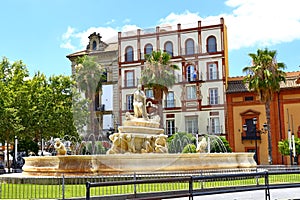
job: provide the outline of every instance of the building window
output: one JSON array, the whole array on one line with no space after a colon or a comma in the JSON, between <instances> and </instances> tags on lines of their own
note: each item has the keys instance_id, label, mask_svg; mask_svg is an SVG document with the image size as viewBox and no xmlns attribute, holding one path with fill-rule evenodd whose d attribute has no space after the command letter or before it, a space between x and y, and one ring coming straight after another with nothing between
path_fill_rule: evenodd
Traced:
<instances>
[{"instance_id":1,"label":"building window","mask_svg":"<svg viewBox=\"0 0 300 200\"><path fill-rule=\"evenodd\" d=\"M246 96L245 99L245 101L253 101L254 100L253 96Z\"/></svg>"},{"instance_id":2,"label":"building window","mask_svg":"<svg viewBox=\"0 0 300 200\"><path fill-rule=\"evenodd\" d=\"M151 54L153 50L153 46L151 44L147 44L145 47L144 52L145 55L148 54L150 55Z\"/></svg>"},{"instance_id":3,"label":"building window","mask_svg":"<svg viewBox=\"0 0 300 200\"><path fill-rule=\"evenodd\" d=\"M218 79L217 63L208 63L208 80L214 80Z\"/></svg>"},{"instance_id":4,"label":"building window","mask_svg":"<svg viewBox=\"0 0 300 200\"><path fill-rule=\"evenodd\" d=\"M165 51L172 56L173 56L173 44L169 41L167 42L166 42L164 46L165 46Z\"/></svg>"},{"instance_id":5,"label":"building window","mask_svg":"<svg viewBox=\"0 0 300 200\"><path fill-rule=\"evenodd\" d=\"M175 120L168 120L166 121L166 125L167 129L166 127L167 131L166 129L167 135L169 135L169 136L174 134L176 130L175 125Z\"/></svg>"},{"instance_id":6,"label":"building window","mask_svg":"<svg viewBox=\"0 0 300 200\"><path fill-rule=\"evenodd\" d=\"M214 89L209 89L209 103L210 105L214 105L219 104L218 97L218 89L216 88L212 88Z\"/></svg>"},{"instance_id":7,"label":"building window","mask_svg":"<svg viewBox=\"0 0 300 200\"><path fill-rule=\"evenodd\" d=\"M107 68L104 68L103 72L102 73L102 80L103 82L107 82L108 78L107 80L107 74L108 76L107 72Z\"/></svg>"},{"instance_id":8,"label":"building window","mask_svg":"<svg viewBox=\"0 0 300 200\"><path fill-rule=\"evenodd\" d=\"M154 98L153 91L152 89L146 89L145 92L146 97L149 98Z\"/></svg>"},{"instance_id":9,"label":"building window","mask_svg":"<svg viewBox=\"0 0 300 200\"><path fill-rule=\"evenodd\" d=\"M133 87L134 85L134 71L132 70L128 71L125 71L125 87Z\"/></svg>"},{"instance_id":10,"label":"building window","mask_svg":"<svg viewBox=\"0 0 300 200\"><path fill-rule=\"evenodd\" d=\"M133 110L133 95L127 95L126 98L126 110Z\"/></svg>"},{"instance_id":11,"label":"building window","mask_svg":"<svg viewBox=\"0 0 300 200\"><path fill-rule=\"evenodd\" d=\"M251 140L260 139L260 135L256 135L256 126L253 121L253 118L249 118L251 119L245 119L245 124L247 128L246 133L246 135L243 134L243 135L242 139L245 140Z\"/></svg>"},{"instance_id":12,"label":"building window","mask_svg":"<svg viewBox=\"0 0 300 200\"><path fill-rule=\"evenodd\" d=\"M194 117L186 117L185 120L186 128L186 132L189 133L196 134L198 131L198 117L196 116Z\"/></svg>"},{"instance_id":13,"label":"building window","mask_svg":"<svg viewBox=\"0 0 300 200\"><path fill-rule=\"evenodd\" d=\"M209 134L219 134L221 133L220 122L218 117L213 117L215 118L210 118L210 121L208 131Z\"/></svg>"},{"instance_id":14,"label":"building window","mask_svg":"<svg viewBox=\"0 0 300 200\"><path fill-rule=\"evenodd\" d=\"M186 72L186 77L187 81L195 81L197 77L196 68L194 66L190 65L188 67L187 65Z\"/></svg>"},{"instance_id":15,"label":"building window","mask_svg":"<svg viewBox=\"0 0 300 200\"><path fill-rule=\"evenodd\" d=\"M175 103L174 92L168 92L167 96L166 97L166 106L167 108L171 108L175 107Z\"/></svg>"},{"instance_id":16,"label":"building window","mask_svg":"<svg viewBox=\"0 0 300 200\"><path fill-rule=\"evenodd\" d=\"M187 99L189 100L196 99L196 86L194 85L192 86L188 86L186 87L187 91Z\"/></svg>"},{"instance_id":17,"label":"building window","mask_svg":"<svg viewBox=\"0 0 300 200\"><path fill-rule=\"evenodd\" d=\"M186 39L186 55L193 55L195 53L194 42L192 39L188 39L187 41Z\"/></svg>"},{"instance_id":18,"label":"building window","mask_svg":"<svg viewBox=\"0 0 300 200\"><path fill-rule=\"evenodd\" d=\"M128 46L125 50L126 53L125 54L125 61L128 62L132 62L133 60L133 48L129 46L129 48Z\"/></svg>"},{"instance_id":19,"label":"building window","mask_svg":"<svg viewBox=\"0 0 300 200\"><path fill-rule=\"evenodd\" d=\"M217 52L217 48L216 39L214 36L209 36L207 40L207 52L210 53Z\"/></svg>"},{"instance_id":20,"label":"building window","mask_svg":"<svg viewBox=\"0 0 300 200\"><path fill-rule=\"evenodd\" d=\"M97 45L96 41L93 41L92 45L92 49L95 50L97 50Z\"/></svg>"}]
</instances>

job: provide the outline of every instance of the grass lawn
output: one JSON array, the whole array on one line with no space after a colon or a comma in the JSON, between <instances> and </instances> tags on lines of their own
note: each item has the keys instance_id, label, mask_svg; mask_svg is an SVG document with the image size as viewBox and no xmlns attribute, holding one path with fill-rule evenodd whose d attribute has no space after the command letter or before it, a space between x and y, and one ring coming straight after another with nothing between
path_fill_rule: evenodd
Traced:
<instances>
[{"instance_id":1,"label":"grass lawn","mask_svg":"<svg viewBox=\"0 0 300 200\"><path fill-rule=\"evenodd\" d=\"M63 190L62 185L56 184L49 185L43 184L23 184L1 183L1 199L33 199L37 198L54 199L62 198L63 194ZM91 188L90 196L98 196L118 194L133 194L135 189L137 193L150 192L162 191L183 190L188 190L189 186L187 182L177 182L175 183L166 183L144 184L133 186L135 185L123 185L117 186L101 187ZM193 187L195 189L209 188L224 187L245 186L256 185L258 182L260 185L264 184L264 178L241 179L235 180L235 179L223 181L210 181L204 182L202 181L194 182ZM64 190L64 198L79 197L85 197L86 193L86 184L66 184ZM300 183L300 174L289 174L287 175L270 175L269 180L270 184L287 183Z\"/></svg>"}]
</instances>

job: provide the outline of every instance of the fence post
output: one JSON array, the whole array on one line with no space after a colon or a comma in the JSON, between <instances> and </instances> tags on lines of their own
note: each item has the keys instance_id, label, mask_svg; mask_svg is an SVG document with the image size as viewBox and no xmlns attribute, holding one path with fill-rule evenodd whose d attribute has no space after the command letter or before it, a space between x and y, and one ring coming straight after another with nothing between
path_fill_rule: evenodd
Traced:
<instances>
[{"instance_id":1,"label":"fence post","mask_svg":"<svg viewBox=\"0 0 300 200\"><path fill-rule=\"evenodd\" d=\"M136 192L137 194L136 189L136 173L134 171L134 177L133 177L135 182L134 183L134 196L136 199Z\"/></svg>"},{"instance_id":2,"label":"fence post","mask_svg":"<svg viewBox=\"0 0 300 200\"><path fill-rule=\"evenodd\" d=\"M265 171L265 188L266 186L265 191L265 198L266 200L270 200L270 196L269 183L269 175L268 171Z\"/></svg>"},{"instance_id":3,"label":"fence post","mask_svg":"<svg viewBox=\"0 0 300 200\"><path fill-rule=\"evenodd\" d=\"M65 182L64 175L63 173L62 180L62 199L64 200L65 198Z\"/></svg>"},{"instance_id":4,"label":"fence post","mask_svg":"<svg viewBox=\"0 0 300 200\"><path fill-rule=\"evenodd\" d=\"M193 176L191 176L189 182L189 200L193 200Z\"/></svg>"},{"instance_id":5,"label":"fence post","mask_svg":"<svg viewBox=\"0 0 300 200\"><path fill-rule=\"evenodd\" d=\"M86 183L86 200L90 200L90 183L88 180Z\"/></svg>"}]
</instances>

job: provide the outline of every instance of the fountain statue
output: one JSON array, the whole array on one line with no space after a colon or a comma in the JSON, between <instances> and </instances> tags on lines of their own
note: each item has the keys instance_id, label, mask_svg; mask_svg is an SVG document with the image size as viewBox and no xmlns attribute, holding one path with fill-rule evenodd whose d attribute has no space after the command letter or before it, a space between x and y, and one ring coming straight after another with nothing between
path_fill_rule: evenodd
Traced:
<instances>
[{"instance_id":1,"label":"fountain statue","mask_svg":"<svg viewBox=\"0 0 300 200\"><path fill-rule=\"evenodd\" d=\"M164 133L164 129L159 129L159 123L160 119L159 116L153 116L150 120L146 111L146 97L144 93L141 89L141 85L139 85L137 90L134 93L134 100L133 104L134 108L134 115L132 115L127 111L125 115L125 121L123 122L123 126L118 127L118 133L113 133L115 134L109 136L109 138L112 142L112 146L107 152L107 154L133 153L168 153L166 138L168 137Z\"/></svg>"},{"instance_id":2,"label":"fountain statue","mask_svg":"<svg viewBox=\"0 0 300 200\"><path fill-rule=\"evenodd\" d=\"M23 173L29 175L60 176L63 174L72 176L77 175L81 176L86 175L123 174L138 173L152 173L156 171L188 171L210 169L246 168L257 167L253 157L254 153L208 153L204 151L209 148L210 142L204 138L199 144L197 149L198 153L168 153L168 149L166 140L168 136L164 134L164 129L159 128L160 116L153 116L149 117L146 111L146 96L139 85L134 94L134 114L127 112L123 124L119 127L117 132L109 136L109 138L112 144L106 154L90 155L76 155L29 157L25 158L25 164L23 167Z\"/></svg>"},{"instance_id":3,"label":"fountain statue","mask_svg":"<svg viewBox=\"0 0 300 200\"><path fill-rule=\"evenodd\" d=\"M55 141L54 147L56 150L57 151L57 155L66 155L67 151L64 144L61 142L59 138L56 138Z\"/></svg>"}]
</instances>

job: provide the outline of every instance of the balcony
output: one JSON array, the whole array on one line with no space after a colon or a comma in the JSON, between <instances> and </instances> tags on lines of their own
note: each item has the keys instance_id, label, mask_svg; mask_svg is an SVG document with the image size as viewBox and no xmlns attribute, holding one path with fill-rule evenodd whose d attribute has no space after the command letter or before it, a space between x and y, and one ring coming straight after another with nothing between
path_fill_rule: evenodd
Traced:
<instances>
[{"instance_id":1,"label":"balcony","mask_svg":"<svg viewBox=\"0 0 300 200\"><path fill-rule=\"evenodd\" d=\"M242 135L242 141L247 140L261 140L261 135L259 134L255 135L255 133L253 134L254 133L249 134L248 132L248 134L244 133Z\"/></svg>"}]
</instances>

